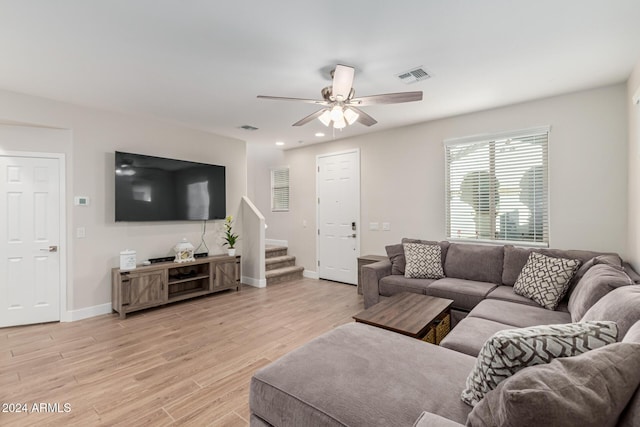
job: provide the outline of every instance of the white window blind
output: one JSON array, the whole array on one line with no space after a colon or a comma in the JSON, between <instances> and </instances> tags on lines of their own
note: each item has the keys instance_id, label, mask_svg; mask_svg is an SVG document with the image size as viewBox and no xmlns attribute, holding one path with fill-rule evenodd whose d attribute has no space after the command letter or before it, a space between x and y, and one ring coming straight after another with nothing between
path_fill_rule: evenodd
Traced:
<instances>
[{"instance_id":1,"label":"white window blind","mask_svg":"<svg viewBox=\"0 0 640 427\"><path fill-rule=\"evenodd\" d=\"M284 211L289 211L289 168L279 168L271 170L271 207L273 212Z\"/></svg>"},{"instance_id":2,"label":"white window blind","mask_svg":"<svg viewBox=\"0 0 640 427\"><path fill-rule=\"evenodd\" d=\"M448 239L517 242L523 244L547 246L549 238L548 185L548 139L549 127L477 138L467 138L445 141L446 169L446 224Z\"/></svg>"}]
</instances>

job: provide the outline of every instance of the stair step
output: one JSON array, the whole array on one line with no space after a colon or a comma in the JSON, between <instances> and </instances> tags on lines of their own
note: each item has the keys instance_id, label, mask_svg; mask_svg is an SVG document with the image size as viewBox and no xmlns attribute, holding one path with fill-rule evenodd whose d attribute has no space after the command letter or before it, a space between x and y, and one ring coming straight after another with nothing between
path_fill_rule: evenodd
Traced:
<instances>
[{"instance_id":1,"label":"stair step","mask_svg":"<svg viewBox=\"0 0 640 427\"><path fill-rule=\"evenodd\" d=\"M285 267L272 270L266 272L267 285L289 281L299 279L301 279L303 276L304 267L300 266L291 266L289 267Z\"/></svg>"},{"instance_id":2,"label":"stair step","mask_svg":"<svg viewBox=\"0 0 640 427\"><path fill-rule=\"evenodd\" d=\"M283 246L267 246L265 249L265 255L267 259L270 258L276 257L283 256L287 255L287 252L288 248Z\"/></svg>"},{"instance_id":3,"label":"stair step","mask_svg":"<svg viewBox=\"0 0 640 427\"><path fill-rule=\"evenodd\" d=\"M285 267L295 266L296 257L291 255L284 255L282 256L270 257L265 260L265 266L267 271L273 270Z\"/></svg>"}]
</instances>

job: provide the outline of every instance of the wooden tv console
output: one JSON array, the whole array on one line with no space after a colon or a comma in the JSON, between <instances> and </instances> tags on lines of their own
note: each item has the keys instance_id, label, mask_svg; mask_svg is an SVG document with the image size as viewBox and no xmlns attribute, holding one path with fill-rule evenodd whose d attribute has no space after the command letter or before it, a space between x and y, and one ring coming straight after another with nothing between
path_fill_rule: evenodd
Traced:
<instances>
[{"instance_id":1,"label":"wooden tv console","mask_svg":"<svg viewBox=\"0 0 640 427\"><path fill-rule=\"evenodd\" d=\"M199 258L194 261L184 263L166 262L137 267L132 270L121 270L117 268L112 268L112 309L120 314L120 318L125 318L127 313L149 308L230 289L240 290L240 256L231 256L221 255Z\"/></svg>"}]
</instances>

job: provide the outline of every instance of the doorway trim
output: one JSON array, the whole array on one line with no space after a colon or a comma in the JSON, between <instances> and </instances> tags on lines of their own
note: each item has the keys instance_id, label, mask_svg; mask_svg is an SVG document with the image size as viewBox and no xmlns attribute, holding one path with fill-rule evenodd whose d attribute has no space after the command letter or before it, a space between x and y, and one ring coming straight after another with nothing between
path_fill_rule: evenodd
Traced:
<instances>
[{"instance_id":1,"label":"doorway trim","mask_svg":"<svg viewBox=\"0 0 640 427\"><path fill-rule=\"evenodd\" d=\"M0 150L0 156L7 157L19 157L55 159L59 161L59 192L60 196L59 211L59 229L60 233L59 240L60 278L59 290L60 306L59 321L62 322L72 321L71 314L67 309L67 257L68 253L67 242L67 228L66 205L67 201L66 196L66 158L64 153L38 152L6 151Z\"/></svg>"},{"instance_id":2,"label":"doorway trim","mask_svg":"<svg viewBox=\"0 0 640 427\"><path fill-rule=\"evenodd\" d=\"M316 194L315 198L316 226L315 237L316 241L315 250L316 254L315 259L316 278L320 278L319 264L320 262L320 237L319 233L320 227L320 206L318 202L320 191L319 169L320 159L324 157L329 157L337 155L350 154L354 153L357 155L358 171L358 193L356 205L357 214L356 215L358 226L356 231L357 235L356 242L356 258L360 256L362 226L361 221L361 163L360 148L354 148L335 152L325 153L316 155L315 178L316 176Z\"/></svg>"}]
</instances>

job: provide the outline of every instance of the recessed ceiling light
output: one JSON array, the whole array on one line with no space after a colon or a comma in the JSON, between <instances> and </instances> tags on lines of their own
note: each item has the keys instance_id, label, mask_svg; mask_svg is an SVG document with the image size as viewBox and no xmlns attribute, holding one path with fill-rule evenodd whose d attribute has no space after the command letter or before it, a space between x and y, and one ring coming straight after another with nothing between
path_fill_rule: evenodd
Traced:
<instances>
[{"instance_id":1,"label":"recessed ceiling light","mask_svg":"<svg viewBox=\"0 0 640 427\"><path fill-rule=\"evenodd\" d=\"M318 137L324 137L325 135L325 134L321 132L319 132L315 133L315 136Z\"/></svg>"},{"instance_id":2,"label":"recessed ceiling light","mask_svg":"<svg viewBox=\"0 0 640 427\"><path fill-rule=\"evenodd\" d=\"M277 141L275 144L279 146L281 146L285 145L285 143L281 141Z\"/></svg>"}]
</instances>

